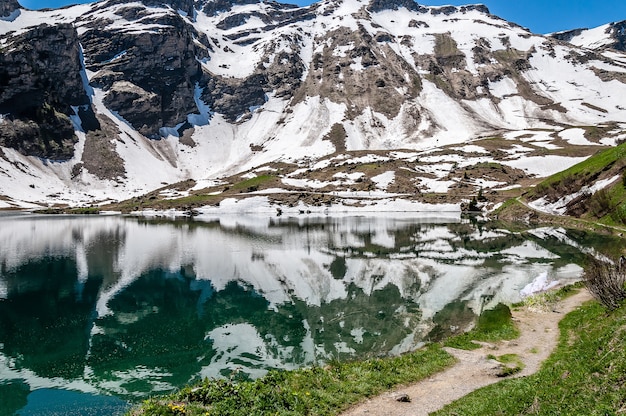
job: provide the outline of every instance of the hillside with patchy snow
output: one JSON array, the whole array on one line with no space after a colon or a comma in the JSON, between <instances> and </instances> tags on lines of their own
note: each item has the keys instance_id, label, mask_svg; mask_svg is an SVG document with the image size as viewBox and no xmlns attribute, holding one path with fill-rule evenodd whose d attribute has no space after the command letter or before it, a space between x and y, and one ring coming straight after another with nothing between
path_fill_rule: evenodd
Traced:
<instances>
[{"instance_id":1,"label":"hillside with patchy snow","mask_svg":"<svg viewBox=\"0 0 626 416\"><path fill-rule=\"evenodd\" d=\"M113 0L55 10L31 11L18 8L13 1L0 0L0 87L0 208L98 204L134 198L138 209L146 198L163 199L224 194L222 199L250 193L296 206L296 199L327 206L341 199L359 207L372 205L388 210L390 199L413 200L419 203L459 203L485 191L503 192L567 168L597 151L626 139L626 54L618 50L595 51L577 35L567 41L537 35L489 13L485 6L425 7L408 0L324 0L307 7L257 1ZM179 205L211 202L206 197Z\"/></svg>"}]
</instances>

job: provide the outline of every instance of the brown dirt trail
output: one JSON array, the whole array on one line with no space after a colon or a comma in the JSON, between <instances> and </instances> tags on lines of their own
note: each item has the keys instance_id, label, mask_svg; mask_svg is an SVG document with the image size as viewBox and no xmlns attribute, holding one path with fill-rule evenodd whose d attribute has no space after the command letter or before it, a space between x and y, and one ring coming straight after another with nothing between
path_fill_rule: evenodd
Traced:
<instances>
[{"instance_id":1,"label":"brown dirt trail","mask_svg":"<svg viewBox=\"0 0 626 416\"><path fill-rule=\"evenodd\" d=\"M495 383L504 379L497 375L500 371L499 363L486 357L490 354L497 356L508 354L516 354L524 364L524 369L512 377L520 377L529 375L538 371L542 363L551 353L557 345L559 335L558 322L567 314L592 297L586 289L582 289L577 293L561 301L548 311L525 307L511 312L521 334L519 338L511 341L503 341L493 345L484 343L479 350L469 351L447 348L448 352L457 358L458 362L453 366L427 379L411 385L401 387L370 399L344 412L341 416L416 416L427 415L464 396L484 386ZM411 402L397 401L401 396L408 397Z\"/></svg>"}]
</instances>

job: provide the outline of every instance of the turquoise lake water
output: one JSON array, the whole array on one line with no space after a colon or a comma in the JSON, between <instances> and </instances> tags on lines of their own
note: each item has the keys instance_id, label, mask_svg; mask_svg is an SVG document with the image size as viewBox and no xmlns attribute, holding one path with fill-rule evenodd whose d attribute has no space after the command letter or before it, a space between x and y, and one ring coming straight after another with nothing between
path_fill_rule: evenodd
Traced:
<instances>
[{"instance_id":1,"label":"turquoise lake water","mask_svg":"<svg viewBox=\"0 0 626 416\"><path fill-rule=\"evenodd\" d=\"M254 378L261 376L269 369L292 369L333 360L398 354L470 327L481 310L520 300L520 290L543 275L550 281L570 282L580 278L585 257L619 243L617 239L547 227L520 234L453 217L386 217L291 218L227 217L199 220L153 220L121 217L59 217L24 215L1 215L0 226L0 415L109 415L122 413L128 405L152 395L168 392L204 377L227 377L234 372Z\"/></svg>"}]
</instances>

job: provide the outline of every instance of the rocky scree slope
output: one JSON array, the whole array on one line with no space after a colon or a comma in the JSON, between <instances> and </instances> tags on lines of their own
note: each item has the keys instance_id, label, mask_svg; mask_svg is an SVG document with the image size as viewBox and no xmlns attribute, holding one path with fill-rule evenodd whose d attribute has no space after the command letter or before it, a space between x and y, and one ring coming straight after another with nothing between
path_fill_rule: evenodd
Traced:
<instances>
[{"instance_id":1,"label":"rocky scree slope","mask_svg":"<svg viewBox=\"0 0 626 416\"><path fill-rule=\"evenodd\" d=\"M320 171L323 158L351 157L360 151L373 151L393 163L397 148L419 152L406 158L406 170L396 166L391 179L406 196L420 191L445 193L464 181L460 169L495 161L512 166L524 156L588 156L600 146L612 145L623 137L626 109L621 98L626 92L626 56L606 42L602 48L580 47L556 38L539 36L490 14L484 6L425 7L408 0L325 0L307 7L249 0L111 0L54 10L30 11L18 7L14 0L0 0L0 104L0 207L27 206L32 203L80 205L135 197L176 182L193 179L193 192L221 184L225 178L246 172L249 177L285 166L277 187L311 191L312 183L300 169ZM572 140L566 129L600 124L605 134L592 140ZM512 184L519 171L502 182L473 177L470 189L458 195L458 201L479 189ZM460 152L455 146L490 137L498 140ZM551 173L522 167L524 178ZM619 32L617 24L606 35L607 39ZM387 188L375 181L367 190ZM347 186L358 191L356 177ZM439 159L432 158L432 151L441 152Z\"/></svg>"}]
</instances>

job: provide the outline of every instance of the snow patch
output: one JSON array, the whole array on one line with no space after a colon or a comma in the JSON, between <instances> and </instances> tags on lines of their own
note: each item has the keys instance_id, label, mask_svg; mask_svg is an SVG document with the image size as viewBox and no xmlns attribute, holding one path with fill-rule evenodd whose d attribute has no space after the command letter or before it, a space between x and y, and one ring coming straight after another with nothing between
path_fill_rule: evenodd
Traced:
<instances>
[{"instance_id":1,"label":"snow patch","mask_svg":"<svg viewBox=\"0 0 626 416\"><path fill-rule=\"evenodd\" d=\"M515 160L506 160L501 162L502 164L523 170L530 175L535 175L539 177L546 177L569 168L587 159L586 157L572 157L553 155L547 155L543 156L529 156Z\"/></svg>"},{"instance_id":2,"label":"snow patch","mask_svg":"<svg viewBox=\"0 0 626 416\"><path fill-rule=\"evenodd\" d=\"M543 272L538 276L530 283L520 290L520 295L523 299L534 294L546 291L557 286L560 283L557 281L548 281L548 272Z\"/></svg>"},{"instance_id":3,"label":"snow patch","mask_svg":"<svg viewBox=\"0 0 626 416\"><path fill-rule=\"evenodd\" d=\"M607 187L618 180L622 176L616 175L611 178L598 181L591 186L586 186L582 188L577 192L566 196L553 203L550 203L543 197L528 204L534 209L553 214L562 215L566 213L568 204L573 200L585 194L592 195L598 191Z\"/></svg>"},{"instance_id":4,"label":"snow patch","mask_svg":"<svg viewBox=\"0 0 626 416\"><path fill-rule=\"evenodd\" d=\"M379 189L386 190L390 184L394 182L395 178L395 171L388 171L386 172L381 174L373 177L370 179L377 185L375 186Z\"/></svg>"},{"instance_id":5,"label":"snow patch","mask_svg":"<svg viewBox=\"0 0 626 416\"><path fill-rule=\"evenodd\" d=\"M597 146L599 143L590 142L585 136L585 129L576 128L572 129L565 130L559 133L559 136L572 145L589 146Z\"/></svg>"}]
</instances>

